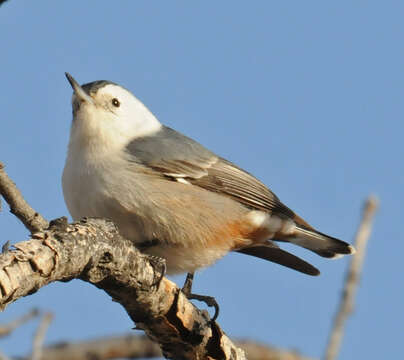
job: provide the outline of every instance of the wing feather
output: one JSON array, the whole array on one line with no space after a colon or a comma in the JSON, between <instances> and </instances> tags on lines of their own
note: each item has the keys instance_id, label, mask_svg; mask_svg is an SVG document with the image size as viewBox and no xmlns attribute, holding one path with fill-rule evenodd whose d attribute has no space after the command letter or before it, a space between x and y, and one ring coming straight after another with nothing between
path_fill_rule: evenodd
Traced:
<instances>
[{"instance_id":1,"label":"wing feather","mask_svg":"<svg viewBox=\"0 0 404 360\"><path fill-rule=\"evenodd\" d=\"M135 139L127 146L127 150L132 160L140 163L150 168L171 180L185 180L191 184L230 197L251 208L261 210L280 213L287 217L291 218L295 216L294 212L280 202L277 196L255 177L228 161L217 156L195 141L167 127L163 126L158 132L150 136Z\"/></svg>"}]
</instances>

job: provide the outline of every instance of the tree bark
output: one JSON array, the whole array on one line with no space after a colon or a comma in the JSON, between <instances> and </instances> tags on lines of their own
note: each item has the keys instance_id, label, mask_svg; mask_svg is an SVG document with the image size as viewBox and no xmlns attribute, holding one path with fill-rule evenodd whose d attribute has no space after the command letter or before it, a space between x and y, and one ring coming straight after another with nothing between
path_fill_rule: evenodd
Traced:
<instances>
[{"instance_id":1,"label":"tree bark","mask_svg":"<svg viewBox=\"0 0 404 360\"><path fill-rule=\"evenodd\" d=\"M161 274L150 263L148 256L139 252L131 242L121 237L114 224L102 219L84 219L78 223L68 224L66 218L51 222L49 229L34 233L31 240L14 244L15 250L8 251L0 255L0 304L1 310L19 298L34 293L43 286L55 281L68 281L75 278L91 283L108 293L113 299L121 304L139 329L143 329L150 338L159 344L165 357L176 359L245 359L244 351L233 344L216 322L212 323L206 311L200 311L185 297L174 283L164 278L159 281Z\"/></svg>"}]
</instances>

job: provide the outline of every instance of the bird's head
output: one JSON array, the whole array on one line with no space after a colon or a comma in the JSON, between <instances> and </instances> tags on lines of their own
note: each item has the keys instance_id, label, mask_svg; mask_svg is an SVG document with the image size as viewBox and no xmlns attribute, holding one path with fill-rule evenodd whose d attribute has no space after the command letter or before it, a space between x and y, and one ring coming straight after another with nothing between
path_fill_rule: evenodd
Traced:
<instances>
[{"instance_id":1,"label":"bird's head","mask_svg":"<svg viewBox=\"0 0 404 360\"><path fill-rule=\"evenodd\" d=\"M72 105L73 111L73 120L71 132L71 141L77 145L84 146L88 145L107 149L121 148L134 139L152 134L160 129L161 125L154 115L131 92L119 85L111 82L102 80L80 85L69 73L65 74L73 89Z\"/></svg>"}]
</instances>

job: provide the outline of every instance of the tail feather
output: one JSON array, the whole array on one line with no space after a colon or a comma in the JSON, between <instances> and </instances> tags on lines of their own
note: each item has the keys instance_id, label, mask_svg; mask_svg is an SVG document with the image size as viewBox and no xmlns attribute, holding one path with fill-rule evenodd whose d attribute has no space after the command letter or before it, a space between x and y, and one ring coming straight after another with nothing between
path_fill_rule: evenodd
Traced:
<instances>
[{"instance_id":1,"label":"tail feather","mask_svg":"<svg viewBox=\"0 0 404 360\"><path fill-rule=\"evenodd\" d=\"M235 251L267 260L293 269L306 274L313 275L319 275L319 270L312 265L296 256L278 247L274 241L289 242L307 249L325 258L335 259L342 256L355 253L354 247L345 242L327 235L318 231L302 219L296 215L292 219L274 214L270 214L258 211L251 211L248 219L253 230L252 232L247 234L249 239L253 241L250 247L234 249Z\"/></svg>"},{"instance_id":2,"label":"tail feather","mask_svg":"<svg viewBox=\"0 0 404 360\"><path fill-rule=\"evenodd\" d=\"M238 252L257 257L291 268L298 271L309 275L316 276L320 274L320 271L315 267L307 262L296 256L286 251L281 249L273 243L268 242L264 245L250 247L237 250Z\"/></svg>"},{"instance_id":3,"label":"tail feather","mask_svg":"<svg viewBox=\"0 0 404 360\"><path fill-rule=\"evenodd\" d=\"M322 233L312 228L307 228L301 225L297 225L293 235L287 238L283 239L312 251L319 255L323 257L335 259L343 255L354 254L355 250L353 246L345 242Z\"/></svg>"}]
</instances>

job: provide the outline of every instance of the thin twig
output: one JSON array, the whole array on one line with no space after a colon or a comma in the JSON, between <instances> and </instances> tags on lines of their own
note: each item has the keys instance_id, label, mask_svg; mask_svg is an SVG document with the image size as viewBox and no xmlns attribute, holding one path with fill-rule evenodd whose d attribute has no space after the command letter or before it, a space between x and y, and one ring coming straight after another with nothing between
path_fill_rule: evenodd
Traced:
<instances>
[{"instance_id":1,"label":"thin twig","mask_svg":"<svg viewBox=\"0 0 404 360\"><path fill-rule=\"evenodd\" d=\"M14 330L30 320L35 317L38 316L39 312L37 309L32 310L26 314L12 321L8 324L4 325L0 325L0 338L8 335L12 333Z\"/></svg>"},{"instance_id":2,"label":"thin twig","mask_svg":"<svg viewBox=\"0 0 404 360\"><path fill-rule=\"evenodd\" d=\"M345 323L353 309L354 303L354 299L359 281L363 262L366 250L366 246L371 232L373 218L378 206L378 202L377 198L373 196L369 196L365 203L361 222L356 235L354 244L356 249L356 253L352 258L350 266L346 275L345 284L338 310L335 316L333 329L332 329L325 355L325 360L333 360L337 357L343 336Z\"/></svg>"},{"instance_id":3,"label":"thin twig","mask_svg":"<svg viewBox=\"0 0 404 360\"><path fill-rule=\"evenodd\" d=\"M53 318L53 314L51 313L47 313L45 314L44 314L41 320L33 339L33 349L32 351L31 360L40 360L42 357L43 345L46 333L49 326Z\"/></svg>"},{"instance_id":4,"label":"thin twig","mask_svg":"<svg viewBox=\"0 0 404 360\"><path fill-rule=\"evenodd\" d=\"M8 176L4 170L4 165L0 161L0 195L3 196L6 201L10 207L10 212L14 214L25 226L31 233L37 232L47 228L49 225L48 221L46 220L38 213L25 201L20 192L12 180Z\"/></svg>"}]
</instances>

